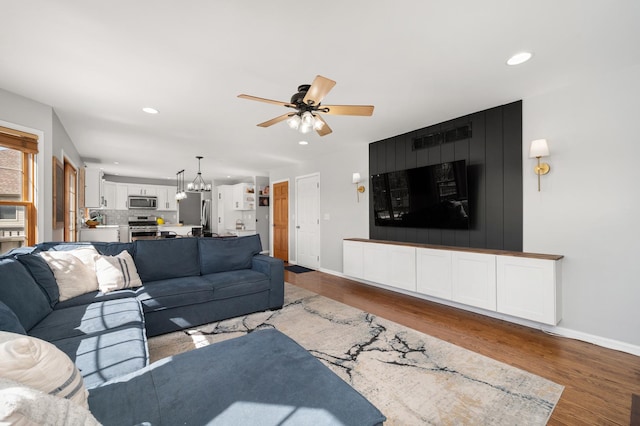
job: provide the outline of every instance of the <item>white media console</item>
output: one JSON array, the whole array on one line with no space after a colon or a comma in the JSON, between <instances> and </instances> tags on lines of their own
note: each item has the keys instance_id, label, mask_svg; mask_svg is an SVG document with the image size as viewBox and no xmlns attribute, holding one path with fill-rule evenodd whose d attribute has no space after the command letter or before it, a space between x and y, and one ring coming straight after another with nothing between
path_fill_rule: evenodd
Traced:
<instances>
[{"instance_id":1,"label":"white media console","mask_svg":"<svg viewBox=\"0 0 640 426\"><path fill-rule=\"evenodd\" d=\"M423 295L545 324L556 325L561 319L561 255L553 255L408 243L352 238L343 241L343 274L367 282L399 289L408 294Z\"/></svg>"}]
</instances>

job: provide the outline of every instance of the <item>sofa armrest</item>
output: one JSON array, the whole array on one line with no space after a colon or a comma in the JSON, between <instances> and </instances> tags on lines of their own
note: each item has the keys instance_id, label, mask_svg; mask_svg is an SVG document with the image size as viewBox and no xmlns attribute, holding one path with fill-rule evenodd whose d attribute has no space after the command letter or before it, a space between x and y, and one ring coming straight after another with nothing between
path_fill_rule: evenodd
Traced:
<instances>
[{"instance_id":1,"label":"sofa armrest","mask_svg":"<svg viewBox=\"0 0 640 426\"><path fill-rule=\"evenodd\" d=\"M252 259L252 269L265 274L270 277L270 285L269 308L274 309L282 308L284 301L284 262L280 259L275 258L264 255L255 255Z\"/></svg>"}]
</instances>

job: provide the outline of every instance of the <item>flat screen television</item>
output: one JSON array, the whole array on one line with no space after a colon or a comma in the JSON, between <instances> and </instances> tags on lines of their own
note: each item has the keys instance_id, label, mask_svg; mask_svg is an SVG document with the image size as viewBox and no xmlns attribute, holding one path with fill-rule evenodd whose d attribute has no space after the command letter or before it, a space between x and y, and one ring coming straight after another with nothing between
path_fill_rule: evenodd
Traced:
<instances>
[{"instance_id":1,"label":"flat screen television","mask_svg":"<svg viewBox=\"0 0 640 426\"><path fill-rule=\"evenodd\" d=\"M371 177L374 202L373 207L375 222L377 226L424 228L469 229L469 213L466 165L465 159L422 167L373 175Z\"/></svg>"}]
</instances>

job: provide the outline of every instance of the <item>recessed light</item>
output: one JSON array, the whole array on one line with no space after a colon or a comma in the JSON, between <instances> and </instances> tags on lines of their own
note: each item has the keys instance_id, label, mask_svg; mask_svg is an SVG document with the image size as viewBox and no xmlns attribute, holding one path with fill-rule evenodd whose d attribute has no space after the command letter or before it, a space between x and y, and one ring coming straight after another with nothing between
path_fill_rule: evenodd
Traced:
<instances>
[{"instance_id":1,"label":"recessed light","mask_svg":"<svg viewBox=\"0 0 640 426\"><path fill-rule=\"evenodd\" d=\"M115 161L114 162L113 164L115 165L119 165L119 162Z\"/></svg>"},{"instance_id":2,"label":"recessed light","mask_svg":"<svg viewBox=\"0 0 640 426\"><path fill-rule=\"evenodd\" d=\"M533 56L532 53L528 52L520 52L516 54L515 54L508 59L506 63L512 66L521 64L529 60Z\"/></svg>"},{"instance_id":3,"label":"recessed light","mask_svg":"<svg viewBox=\"0 0 640 426\"><path fill-rule=\"evenodd\" d=\"M299 145L308 145L308 142L306 141L299 141L299 143L298 141Z\"/></svg>"},{"instance_id":4,"label":"recessed light","mask_svg":"<svg viewBox=\"0 0 640 426\"><path fill-rule=\"evenodd\" d=\"M231 178L231 176L229 175L225 176L228 178Z\"/></svg>"},{"instance_id":5,"label":"recessed light","mask_svg":"<svg viewBox=\"0 0 640 426\"><path fill-rule=\"evenodd\" d=\"M157 109L149 107L146 107L142 108L143 111L149 114L158 114L159 111Z\"/></svg>"}]
</instances>

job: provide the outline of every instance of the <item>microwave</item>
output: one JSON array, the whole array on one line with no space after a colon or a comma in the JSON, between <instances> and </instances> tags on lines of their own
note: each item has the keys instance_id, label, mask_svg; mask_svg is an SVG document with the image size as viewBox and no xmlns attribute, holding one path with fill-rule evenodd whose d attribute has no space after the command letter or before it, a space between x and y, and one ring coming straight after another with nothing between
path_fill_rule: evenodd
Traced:
<instances>
[{"instance_id":1,"label":"microwave","mask_svg":"<svg viewBox=\"0 0 640 426\"><path fill-rule=\"evenodd\" d=\"M129 209L139 209L152 210L157 209L157 197L153 196L128 196L128 202L127 204Z\"/></svg>"}]
</instances>

